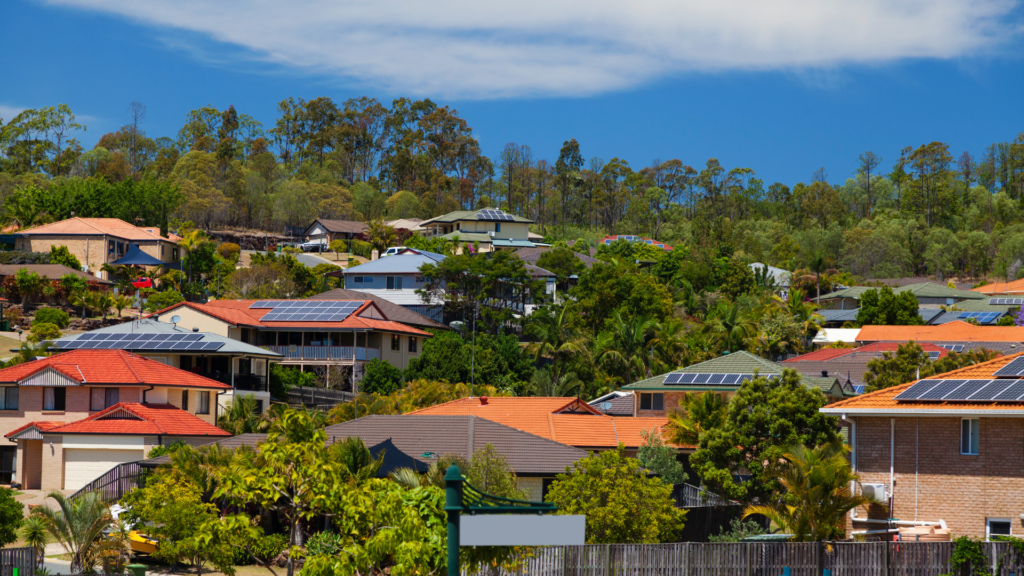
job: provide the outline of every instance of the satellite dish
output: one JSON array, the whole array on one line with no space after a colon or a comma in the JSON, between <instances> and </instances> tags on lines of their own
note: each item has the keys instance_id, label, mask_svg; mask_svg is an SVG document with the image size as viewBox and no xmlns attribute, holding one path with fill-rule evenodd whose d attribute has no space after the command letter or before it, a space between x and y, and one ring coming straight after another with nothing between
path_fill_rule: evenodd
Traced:
<instances>
[{"instance_id":1,"label":"satellite dish","mask_svg":"<svg viewBox=\"0 0 1024 576\"><path fill-rule=\"evenodd\" d=\"M600 410L606 411L610 410L612 407L612 403L607 401L606 402L602 402L599 406Z\"/></svg>"},{"instance_id":2,"label":"satellite dish","mask_svg":"<svg viewBox=\"0 0 1024 576\"><path fill-rule=\"evenodd\" d=\"M171 319L170 319L173 324L176 324L180 322L181 320L180 316L176 315L174 316L172 316Z\"/></svg>"}]
</instances>

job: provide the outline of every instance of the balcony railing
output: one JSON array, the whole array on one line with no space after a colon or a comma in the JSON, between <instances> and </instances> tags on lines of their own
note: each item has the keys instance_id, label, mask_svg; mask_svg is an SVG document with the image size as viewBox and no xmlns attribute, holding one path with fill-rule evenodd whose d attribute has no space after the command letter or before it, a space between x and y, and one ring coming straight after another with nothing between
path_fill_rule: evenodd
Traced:
<instances>
[{"instance_id":1,"label":"balcony railing","mask_svg":"<svg viewBox=\"0 0 1024 576\"><path fill-rule=\"evenodd\" d=\"M380 349L372 348L345 346L266 346L269 350L283 355L285 360L339 360L366 361L380 358Z\"/></svg>"},{"instance_id":2,"label":"balcony railing","mask_svg":"<svg viewBox=\"0 0 1024 576\"><path fill-rule=\"evenodd\" d=\"M234 374L234 389L240 391L265 392L268 390L266 378L264 376L249 374Z\"/></svg>"}]
</instances>

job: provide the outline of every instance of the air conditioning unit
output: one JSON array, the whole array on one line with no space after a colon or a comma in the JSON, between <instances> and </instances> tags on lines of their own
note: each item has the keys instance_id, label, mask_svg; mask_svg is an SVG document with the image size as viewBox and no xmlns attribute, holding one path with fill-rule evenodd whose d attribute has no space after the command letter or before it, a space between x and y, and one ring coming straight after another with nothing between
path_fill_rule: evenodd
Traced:
<instances>
[{"instance_id":1,"label":"air conditioning unit","mask_svg":"<svg viewBox=\"0 0 1024 576\"><path fill-rule=\"evenodd\" d=\"M879 483L863 483L861 486L863 494L871 500L878 502L886 503L888 500L887 488L885 484Z\"/></svg>"},{"instance_id":2,"label":"air conditioning unit","mask_svg":"<svg viewBox=\"0 0 1024 576\"><path fill-rule=\"evenodd\" d=\"M495 232L493 231L488 231L488 236L493 238L494 236L495 238Z\"/></svg>"}]
</instances>

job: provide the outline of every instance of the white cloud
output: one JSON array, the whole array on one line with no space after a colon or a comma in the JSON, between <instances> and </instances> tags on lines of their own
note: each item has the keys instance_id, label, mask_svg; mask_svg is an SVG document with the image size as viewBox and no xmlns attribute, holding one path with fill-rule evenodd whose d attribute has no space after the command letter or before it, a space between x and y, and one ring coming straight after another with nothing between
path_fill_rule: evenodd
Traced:
<instances>
[{"instance_id":1,"label":"white cloud","mask_svg":"<svg viewBox=\"0 0 1024 576\"><path fill-rule=\"evenodd\" d=\"M1005 41L1020 28L1011 16L1016 0L548 0L492 2L476 0L291 0L178 0L174 2L139 2L135 0L47 0L52 4L101 11L159 27L192 32L248 50L255 57L289 67L364 82L400 93L455 98L584 95L629 88L673 74L692 71L827 69L849 64L876 64L911 58L953 58L985 52Z\"/></svg>"},{"instance_id":2,"label":"white cloud","mask_svg":"<svg viewBox=\"0 0 1024 576\"><path fill-rule=\"evenodd\" d=\"M8 122L16 116L26 109L26 108L1 104L0 105L0 119L4 119L4 122Z\"/></svg>"}]
</instances>

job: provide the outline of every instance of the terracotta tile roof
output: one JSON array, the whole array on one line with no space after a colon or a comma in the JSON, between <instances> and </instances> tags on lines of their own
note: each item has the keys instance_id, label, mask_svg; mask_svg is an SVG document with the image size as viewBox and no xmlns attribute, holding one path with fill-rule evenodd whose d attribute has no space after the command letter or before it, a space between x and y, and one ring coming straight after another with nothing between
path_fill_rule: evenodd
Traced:
<instances>
[{"instance_id":1,"label":"terracotta tile roof","mask_svg":"<svg viewBox=\"0 0 1024 576\"><path fill-rule=\"evenodd\" d=\"M1020 279L1010 282L1001 282L993 283L971 289L971 291L977 292L988 295L1013 295L1024 294L1024 279Z\"/></svg>"},{"instance_id":2,"label":"terracotta tile roof","mask_svg":"<svg viewBox=\"0 0 1024 576\"><path fill-rule=\"evenodd\" d=\"M123 350L73 350L0 370L0 383L18 383L46 369L53 369L82 384L91 385L107 384L116 385L148 385L230 390L229 385L183 370L168 366L155 360L135 355Z\"/></svg>"},{"instance_id":3,"label":"terracotta tile roof","mask_svg":"<svg viewBox=\"0 0 1024 576\"><path fill-rule=\"evenodd\" d=\"M782 361L783 364L813 361L820 361L831 360L851 353L856 349L852 348L823 348L818 350Z\"/></svg>"},{"instance_id":4,"label":"terracotta tile roof","mask_svg":"<svg viewBox=\"0 0 1024 576\"><path fill-rule=\"evenodd\" d=\"M833 360L849 355L867 352L881 353L886 351L895 352L902 342L878 342L855 348L838 349L824 348L783 361L782 364L805 362L821 362ZM919 344L924 352L938 352L940 357L948 356L949 350L927 342L923 342Z\"/></svg>"},{"instance_id":5,"label":"terracotta tile roof","mask_svg":"<svg viewBox=\"0 0 1024 576\"><path fill-rule=\"evenodd\" d=\"M65 422L43 421L34 421L23 425L4 435L9 438L31 428L35 428L41 432L48 432L48 431L65 424Z\"/></svg>"},{"instance_id":6,"label":"terracotta tile roof","mask_svg":"<svg viewBox=\"0 0 1024 576\"><path fill-rule=\"evenodd\" d=\"M77 217L39 226L16 232L20 235L108 235L127 240L144 241L161 241L174 242L176 241L160 237L158 232L151 232L152 229L141 228L119 219L113 218L84 218Z\"/></svg>"},{"instance_id":7,"label":"terracotta tile roof","mask_svg":"<svg viewBox=\"0 0 1024 576\"><path fill-rule=\"evenodd\" d=\"M433 336L429 333L395 321L361 317L358 315L372 307L382 316L386 316L371 300L362 300L363 305L341 322L281 322L277 321L265 322L261 320L272 309L253 309L249 307L258 300L214 300L204 304L181 302L154 313L161 316L173 310L184 306L231 324L241 326L283 328L373 330L403 333L426 338Z\"/></svg>"},{"instance_id":8,"label":"terracotta tile roof","mask_svg":"<svg viewBox=\"0 0 1024 576\"><path fill-rule=\"evenodd\" d=\"M977 326L961 321L954 321L943 324L931 326L865 326L861 328L857 340L863 342L891 341L902 342L911 340L927 342L1024 342L1024 327L1008 326Z\"/></svg>"},{"instance_id":9,"label":"terracotta tile roof","mask_svg":"<svg viewBox=\"0 0 1024 576\"><path fill-rule=\"evenodd\" d=\"M669 421L664 417L618 417L608 416L574 398L556 397L508 397L488 398L485 405L479 397L470 397L410 412L404 416L433 415L474 415L551 440L576 447L610 449L622 443L628 448L636 448L644 443L639 431L654 429L662 434ZM567 409L574 406L580 413L566 413Z\"/></svg>"},{"instance_id":10,"label":"terracotta tile roof","mask_svg":"<svg viewBox=\"0 0 1024 576\"><path fill-rule=\"evenodd\" d=\"M106 434L196 436L223 437L232 434L202 420L193 414L169 404L119 403L84 419L47 430L45 434Z\"/></svg>"},{"instance_id":11,"label":"terracotta tile roof","mask_svg":"<svg viewBox=\"0 0 1024 576\"><path fill-rule=\"evenodd\" d=\"M840 414L879 413L974 413L994 411L1003 414L1010 412L1017 412L1024 416L1024 402L976 402L896 401L894 397L909 388L918 381L916 381L873 392L831 404L820 410L826 413ZM930 376L927 379L968 379L973 380L994 379L995 372L1023 354L1020 353L1008 356L1002 356L986 362L973 365L938 375Z\"/></svg>"}]
</instances>

